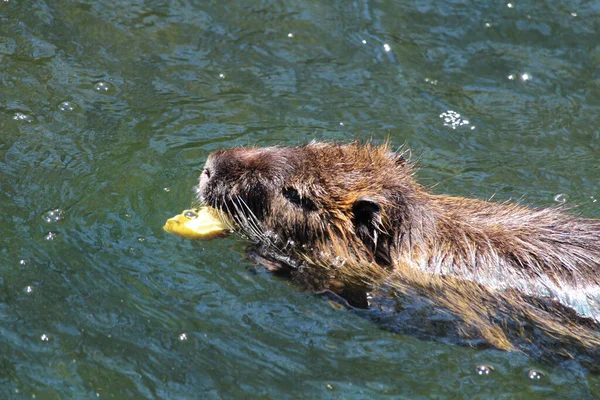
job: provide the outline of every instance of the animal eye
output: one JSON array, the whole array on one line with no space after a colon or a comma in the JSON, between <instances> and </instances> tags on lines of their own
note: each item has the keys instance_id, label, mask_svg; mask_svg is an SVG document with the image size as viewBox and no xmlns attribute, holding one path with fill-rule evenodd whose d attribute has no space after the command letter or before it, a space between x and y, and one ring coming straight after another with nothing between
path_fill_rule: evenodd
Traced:
<instances>
[{"instance_id":1,"label":"animal eye","mask_svg":"<svg viewBox=\"0 0 600 400\"><path fill-rule=\"evenodd\" d=\"M313 201L306 197L302 197L298 191L295 188L290 187L284 188L282 193L285 198L293 204L297 206L305 209L310 211L314 211L318 209L316 205Z\"/></svg>"}]
</instances>

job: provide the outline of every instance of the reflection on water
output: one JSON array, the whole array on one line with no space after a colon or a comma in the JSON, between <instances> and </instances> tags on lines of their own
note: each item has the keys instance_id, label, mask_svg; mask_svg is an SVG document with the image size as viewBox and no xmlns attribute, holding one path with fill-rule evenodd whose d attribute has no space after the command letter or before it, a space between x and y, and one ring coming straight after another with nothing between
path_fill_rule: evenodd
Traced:
<instances>
[{"instance_id":1,"label":"reflection on water","mask_svg":"<svg viewBox=\"0 0 600 400\"><path fill-rule=\"evenodd\" d=\"M390 139L394 146L407 145L421 165L420 180L437 192L501 200L512 198L536 205L567 204L586 216L600 217L596 200L600 194L600 93L597 3L574 0L525 3L439 1L275 2L126 1L28 2L0 1L0 203L4 209L0 217L0 393L3 398L294 398L454 397L543 397L594 398L600 391L600 379L578 369L538 365L523 355L470 349L390 334L347 312L253 268L244 255L245 243L234 238L205 243L184 242L162 232L166 218L190 205L199 171L209 151L237 145L295 144L315 140Z\"/></svg>"}]
</instances>

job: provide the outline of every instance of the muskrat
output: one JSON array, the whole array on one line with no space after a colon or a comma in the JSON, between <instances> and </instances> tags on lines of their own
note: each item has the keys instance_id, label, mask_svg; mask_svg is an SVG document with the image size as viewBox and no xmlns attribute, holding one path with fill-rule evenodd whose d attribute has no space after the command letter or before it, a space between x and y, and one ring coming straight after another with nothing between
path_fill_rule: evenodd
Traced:
<instances>
[{"instance_id":1,"label":"muskrat","mask_svg":"<svg viewBox=\"0 0 600 400\"><path fill-rule=\"evenodd\" d=\"M351 306L369 308L369 293L376 291L404 300L415 296L455 319L454 323L461 336L481 338L497 348L509 350L524 349L541 335L555 339L551 353L570 358L574 348L583 349L584 354L599 353L600 343L600 220L575 217L560 208L530 208L510 202L498 203L429 193L414 179L414 167L401 153L391 151L388 143L377 145L370 143L333 144L313 142L300 147L235 148L217 151L209 155L197 189L199 201L228 214L242 234L257 244L257 252L265 259L271 260L270 269L288 274L296 281L314 291L330 291L346 299Z\"/></svg>"}]
</instances>

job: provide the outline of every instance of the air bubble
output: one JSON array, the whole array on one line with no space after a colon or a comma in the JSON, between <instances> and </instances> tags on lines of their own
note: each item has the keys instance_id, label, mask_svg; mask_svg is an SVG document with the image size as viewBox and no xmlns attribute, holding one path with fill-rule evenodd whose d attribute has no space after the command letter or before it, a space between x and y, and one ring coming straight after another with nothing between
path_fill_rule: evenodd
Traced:
<instances>
[{"instance_id":1,"label":"air bubble","mask_svg":"<svg viewBox=\"0 0 600 400\"><path fill-rule=\"evenodd\" d=\"M199 215L196 212L189 210L184 213L184 217L188 218L189 219L193 219L197 217Z\"/></svg>"},{"instance_id":2,"label":"air bubble","mask_svg":"<svg viewBox=\"0 0 600 400\"><path fill-rule=\"evenodd\" d=\"M30 123L34 121L34 118L31 116L30 115L19 112L16 112L13 117L13 121L14 120L22 122Z\"/></svg>"},{"instance_id":3,"label":"air bubble","mask_svg":"<svg viewBox=\"0 0 600 400\"><path fill-rule=\"evenodd\" d=\"M478 365L476 368L476 373L479 375L484 375L486 376L491 374L494 370L494 368L493 367L488 365L482 364L483 365Z\"/></svg>"},{"instance_id":4,"label":"air bubble","mask_svg":"<svg viewBox=\"0 0 600 400\"><path fill-rule=\"evenodd\" d=\"M465 126L470 124L469 120L461 118L460 114L452 110L448 110L438 116L443 119L444 123L443 124L444 126L452 128L454 130L461 126Z\"/></svg>"},{"instance_id":5,"label":"air bubble","mask_svg":"<svg viewBox=\"0 0 600 400\"><path fill-rule=\"evenodd\" d=\"M40 337L41 340L44 341L49 341L49 337L45 334L42 334Z\"/></svg>"},{"instance_id":6,"label":"air bubble","mask_svg":"<svg viewBox=\"0 0 600 400\"><path fill-rule=\"evenodd\" d=\"M534 370L533 369L528 371L528 377L532 380L539 380L545 375L543 372Z\"/></svg>"},{"instance_id":7,"label":"air bubble","mask_svg":"<svg viewBox=\"0 0 600 400\"><path fill-rule=\"evenodd\" d=\"M68 101L64 101L58 105L58 109L61 111L67 112L71 112L75 110L76 109L76 105L75 104Z\"/></svg>"},{"instance_id":8,"label":"air bubble","mask_svg":"<svg viewBox=\"0 0 600 400\"><path fill-rule=\"evenodd\" d=\"M52 241L55 240L58 235L56 232L48 232L44 239L48 241Z\"/></svg>"},{"instance_id":9,"label":"air bubble","mask_svg":"<svg viewBox=\"0 0 600 400\"><path fill-rule=\"evenodd\" d=\"M182 341L184 341L188 339L188 337L186 333L181 333L179 336L179 340Z\"/></svg>"},{"instance_id":10,"label":"air bubble","mask_svg":"<svg viewBox=\"0 0 600 400\"><path fill-rule=\"evenodd\" d=\"M47 211L42 215L43 220L48 223L56 223L62 221L64 218L65 214L63 210L59 208L55 208Z\"/></svg>"},{"instance_id":11,"label":"air bubble","mask_svg":"<svg viewBox=\"0 0 600 400\"><path fill-rule=\"evenodd\" d=\"M97 90L95 91L106 93L110 91L112 86L111 85L110 83L102 81L98 82L94 85L94 90Z\"/></svg>"},{"instance_id":12,"label":"air bubble","mask_svg":"<svg viewBox=\"0 0 600 400\"><path fill-rule=\"evenodd\" d=\"M562 193L561 193L554 196L554 201L558 203L564 204L565 203L569 200L569 198L568 194Z\"/></svg>"}]
</instances>

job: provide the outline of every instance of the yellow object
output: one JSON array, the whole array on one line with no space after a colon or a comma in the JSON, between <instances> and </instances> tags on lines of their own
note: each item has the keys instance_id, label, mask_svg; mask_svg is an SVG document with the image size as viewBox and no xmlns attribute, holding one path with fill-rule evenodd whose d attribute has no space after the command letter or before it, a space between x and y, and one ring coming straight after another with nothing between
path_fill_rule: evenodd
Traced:
<instances>
[{"instance_id":1,"label":"yellow object","mask_svg":"<svg viewBox=\"0 0 600 400\"><path fill-rule=\"evenodd\" d=\"M186 239L209 240L218 237L222 237L227 235L232 226L230 222L223 219L217 210L211 207L206 206L195 210L185 210L180 214L168 219L163 229L168 232Z\"/></svg>"}]
</instances>

